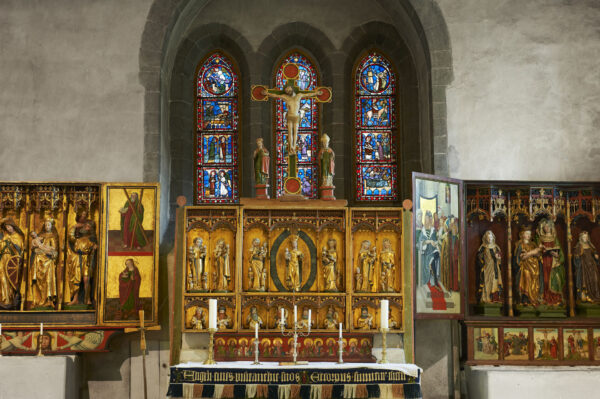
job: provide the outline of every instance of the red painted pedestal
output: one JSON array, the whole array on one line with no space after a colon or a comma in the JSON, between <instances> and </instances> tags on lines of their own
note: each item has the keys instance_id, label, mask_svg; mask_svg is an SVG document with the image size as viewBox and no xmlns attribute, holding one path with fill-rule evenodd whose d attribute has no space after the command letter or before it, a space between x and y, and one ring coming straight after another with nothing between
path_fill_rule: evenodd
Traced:
<instances>
[{"instance_id":1,"label":"red painted pedestal","mask_svg":"<svg viewBox=\"0 0 600 399\"><path fill-rule=\"evenodd\" d=\"M268 191L269 185L267 184L257 184L255 185L256 193L256 198L259 199L270 199Z\"/></svg>"},{"instance_id":2,"label":"red painted pedestal","mask_svg":"<svg viewBox=\"0 0 600 399\"><path fill-rule=\"evenodd\" d=\"M330 201L332 201L336 199L334 195L334 191L335 187L333 186L321 186L320 188L319 186L320 195L320 199Z\"/></svg>"}]
</instances>

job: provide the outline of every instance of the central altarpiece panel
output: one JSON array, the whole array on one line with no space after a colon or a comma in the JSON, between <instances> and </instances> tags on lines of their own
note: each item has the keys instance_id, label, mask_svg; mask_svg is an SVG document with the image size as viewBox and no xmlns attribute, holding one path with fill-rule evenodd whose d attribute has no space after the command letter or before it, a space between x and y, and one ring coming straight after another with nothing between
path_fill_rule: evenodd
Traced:
<instances>
[{"instance_id":1,"label":"central altarpiece panel","mask_svg":"<svg viewBox=\"0 0 600 399\"><path fill-rule=\"evenodd\" d=\"M296 316L300 326L311 327L310 335L299 340L298 355L300 359L337 360L340 323L344 338L344 358L350 361L372 361L373 334L380 330L381 299L389 300L387 319L390 333L399 333L401 338L397 347L404 349L405 362L413 362L411 244L411 212L400 208L352 208L346 206L346 201L313 201L293 204L274 200L242 199L241 206L192 206L180 208L178 214L176 285L180 294L176 299L174 337L208 331L209 313L209 299L217 299L217 332L214 339L216 360L234 360L253 359L255 324L260 332L260 358L286 361L291 355L291 338L281 335L281 327L290 328ZM174 349L172 363L179 362L180 352ZM180 348L180 343L174 342L173 348Z\"/></svg>"}]
</instances>

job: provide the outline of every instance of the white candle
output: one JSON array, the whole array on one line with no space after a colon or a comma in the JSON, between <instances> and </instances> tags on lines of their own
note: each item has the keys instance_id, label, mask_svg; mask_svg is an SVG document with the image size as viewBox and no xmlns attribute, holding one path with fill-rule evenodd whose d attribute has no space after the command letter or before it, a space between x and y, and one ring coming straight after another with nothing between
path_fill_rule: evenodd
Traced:
<instances>
[{"instance_id":1,"label":"white candle","mask_svg":"<svg viewBox=\"0 0 600 399\"><path fill-rule=\"evenodd\" d=\"M285 322L284 318L285 318L284 312L284 308L282 306L281 311L281 318L280 322L282 326L285 326Z\"/></svg>"},{"instance_id":2,"label":"white candle","mask_svg":"<svg viewBox=\"0 0 600 399\"><path fill-rule=\"evenodd\" d=\"M43 335L43 329L44 331L43 327L43 323L41 323L40 326L40 335Z\"/></svg>"},{"instance_id":3,"label":"white candle","mask_svg":"<svg viewBox=\"0 0 600 399\"><path fill-rule=\"evenodd\" d=\"M0 322L0 338L2 334L2 325Z\"/></svg>"},{"instance_id":4,"label":"white candle","mask_svg":"<svg viewBox=\"0 0 600 399\"><path fill-rule=\"evenodd\" d=\"M310 330L311 323L312 325L311 309L309 309L308 314L308 327Z\"/></svg>"},{"instance_id":5,"label":"white candle","mask_svg":"<svg viewBox=\"0 0 600 399\"><path fill-rule=\"evenodd\" d=\"M385 300L381 300L380 305L380 326L381 328L385 328L387 329L389 325L388 323L389 319L388 320L389 312L389 301L384 299Z\"/></svg>"},{"instance_id":6,"label":"white candle","mask_svg":"<svg viewBox=\"0 0 600 399\"><path fill-rule=\"evenodd\" d=\"M256 322L255 325L255 339L258 340L258 328L259 330L258 322Z\"/></svg>"},{"instance_id":7,"label":"white candle","mask_svg":"<svg viewBox=\"0 0 600 399\"><path fill-rule=\"evenodd\" d=\"M297 320L297 307L298 306L294 305L294 324Z\"/></svg>"},{"instance_id":8,"label":"white candle","mask_svg":"<svg viewBox=\"0 0 600 399\"><path fill-rule=\"evenodd\" d=\"M343 325L340 321L339 326L339 339L342 339L342 328Z\"/></svg>"},{"instance_id":9,"label":"white candle","mask_svg":"<svg viewBox=\"0 0 600 399\"><path fill-rule=\"evenodd\" d=\"M217 300L215 299L209 299L209 329L216 329L217 327Z\"/></svg>"}]
</instances>

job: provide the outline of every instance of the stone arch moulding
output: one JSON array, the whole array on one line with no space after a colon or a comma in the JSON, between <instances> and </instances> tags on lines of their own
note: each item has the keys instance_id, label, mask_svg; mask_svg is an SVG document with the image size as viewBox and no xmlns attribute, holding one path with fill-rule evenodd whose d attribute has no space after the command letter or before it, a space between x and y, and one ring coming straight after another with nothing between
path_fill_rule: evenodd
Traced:
<instances>
[{"instance_id":1,"label":"stone arch moulding","mask_svg":"<svg viewBox=\"0 0 600 399\"><path fill-rule=\"evenodd\" d=\"M145 90L144 115L144 181L161 181L163 189L161 195L161 217L165 220L170 220L170 209L173 205L169 199L171 188L171 154L168 122L170 83L175 57L187 38L186 30L191 26L194 19L211 0L154 0L150 8L142 36L139 55L139 80ZM448 174L448 153L446 119L446 87L453 80L452 56L448 31L444 18L435 0L376 0L389 15L393 25L410 48L422 81L426 81L431 107L429 115L421 115L419 119L429 125L430 135L428 144L429 155L425 154L421 171ZM291 24L287 29L296 30L295 36L306 36L304 29L308 25L300 22ZM332 62L339 62L343 54L333 49L332 53L326 53ZM333 112L332 127L343 124ZM344 77L335 75L332 80L342 86ZM324 80L328 72L326 66L321 64ZM163 236L168 223L162 223L161 230ZM238 34L233 41L245 40ZM260 76L251 74L253 81ZM315 58L320 62L319 55L315 53ZM244 139L250 139L247 133Z\"/></svg>"}]
</instances>

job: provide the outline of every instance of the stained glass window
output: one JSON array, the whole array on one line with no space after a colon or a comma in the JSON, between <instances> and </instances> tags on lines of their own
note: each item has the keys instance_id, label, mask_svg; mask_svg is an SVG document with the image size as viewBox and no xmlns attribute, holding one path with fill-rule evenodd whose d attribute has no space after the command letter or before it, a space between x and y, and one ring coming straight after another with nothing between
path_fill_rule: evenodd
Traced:
<instances>
[{"instance_id":1,"label":"stained glass window","mask_svg":"<svg viewBox=\"0 0 600 399\"><path fill-rule=\"evenodd\" d=\"M212 54L200 65L197 76L196 100L197 114L196 145L196 203L227 203L239 201L238 184L238 161L237 152L238 130L238 108L239 78L230 60L224 55L218 52Z\"/></svg>"},{"instance_id":2,"label":"stained glass window","mask_svg":"<svg viewBox=\"0 0 600 399\"><path fill-rule=\"evenodd\" d=\"M356 200L361 201L393 201L398 199L397 186L396 138L396 77L388 60L380 54L373 52L365 56L359 63L355 73L355 148L356 154L355 171L357 176L356 181Z\"/></svg>"},{"instance_id":3,"label":"stained glass window","mask_svg":"<svg viewBox=\"0 0 600 399\"><path fill-rule=\"evenodd\" d=\"M319 108L315 99L301 99L299 114L300 119L299 123L297 143L298 159L298 177L302 183L302 194L309 198L317 198L317 186L318 182L317 169L318 136L319 120ZM287 137L286 106L284 101L278 99L275 106L276 110L276 136L275 140L277 157L276 162L276 192L277 198L283 194L283 183L287 175ZM316 69L312 62L306 57L298 52L294 52L282 60L277 70L276 77L276 86L282 90L286 82L283 76L283 66L288 63L295 63L299 65L299 77L297 81L298 87L302 90L312 90L318 85L318 77Z\"/></svg>"}]
</instances>

